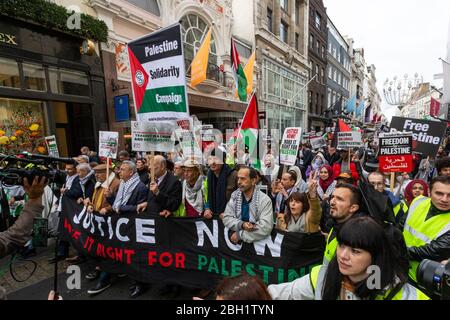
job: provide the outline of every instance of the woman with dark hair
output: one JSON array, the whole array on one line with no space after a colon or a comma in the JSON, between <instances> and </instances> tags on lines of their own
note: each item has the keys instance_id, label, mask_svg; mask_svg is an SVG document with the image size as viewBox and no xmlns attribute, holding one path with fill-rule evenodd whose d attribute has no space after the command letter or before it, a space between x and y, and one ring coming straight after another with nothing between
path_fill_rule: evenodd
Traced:
<instances>
[{"instance_id":1,"label":"woman with dark hair","mask_svg":"<svg viewBox=\"0 0 450 320\"><path fill-rule=\"evenodd\" d=\"M222 280L218 286L216 290L217 295L216 300L272 300L266 286L262 280L257 276L251 276L245 273L234 277L229 277Z\"/></svg>"},{"instance_id":2,"label":"woman with dark hair","mask_svg":"<svg viewBox=\"0 0 450 320\"><path fill-rule=\"evenodd\" d=\"M391 225L383 227L371 218L366 216L351 219L346 222L338 232L337 237L338 245L336 254L329 264L313 268L310 274L292 282L276 285L271 285L268 289L273 299L328 300L429 300L427 296L407 282L408 264L406 246L397 229Z\"/></svg>"},{"instance_id":3,"label":"woman with dark hair","mask_svg":"<svg viewBox=\"0 0 450 320\"><path fill-rule=\"evenodd\" d=\"M320 202L317 196L317 181L312 175L308 181L308 194L295 192L290 195L286 202L287 206L284 214L280 212L277 216L277 228L280 230L290 232L301 232L314 233L320 230L319 224L320 224L322 212Z\"/></svg>"},{"instance_id":4,"label":"woman with dark hair","mask_svg":"<svg viewBox=\"0 0 450 320\"><path fill-rule=\"evenodd\" d=\"M413 200L419 196L423 196L428 197L429 193L429 189L428 185L425 181L418 179L414 180L413 180L406 186L404 194L407 206L409 207Z\"/></svg>"}]
</instances>

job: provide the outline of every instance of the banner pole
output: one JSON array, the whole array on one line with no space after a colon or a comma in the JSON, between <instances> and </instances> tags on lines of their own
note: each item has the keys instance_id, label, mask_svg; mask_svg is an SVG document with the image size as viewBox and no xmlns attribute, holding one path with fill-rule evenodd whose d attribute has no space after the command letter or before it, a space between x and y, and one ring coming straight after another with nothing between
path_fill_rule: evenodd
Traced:
<instances>
[{"instance_id":1,"label":"banner pole","mask_svg":"<svg viewBox=\"0 0 450 320\"><path fill-rule=\"evenodd\" d=\"M153 150L151 153L150 167L151 173L150 171L151 175L151 182L154 182L155 178L154 165L154 159L155 153Z\"/></svg>"},{"instance_id":2,"label":"banner pole","mask_svg":"<svg viewBox=\"0 0 450 320\"><path fill-rule=\"evenodd\" d=\"M106 184L108 190L109 188L109 174L110 176L109 169L110 157L107 157L106 164Z\"/></svg>"},{"instance_id":3,"label":"banner pole","mask_svg":"<svg viewBox=\"0 0 450 320\"><path fill-rule=\"evenodd\" d=\"M390 191L393 192L394 190L395 177L395 173L393 172L391 172L390 181Z\"/></svg>"}]
</instances>

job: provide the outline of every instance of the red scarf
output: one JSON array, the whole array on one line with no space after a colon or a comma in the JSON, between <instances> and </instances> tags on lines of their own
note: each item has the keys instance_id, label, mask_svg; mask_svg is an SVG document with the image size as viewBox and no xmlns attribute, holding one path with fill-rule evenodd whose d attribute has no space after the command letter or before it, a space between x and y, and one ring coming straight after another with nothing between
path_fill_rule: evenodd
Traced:
<instances>
[{"instance_id":1,"label":"red scarf","mask_svg":"<svg viewBox=\"0 0 450 320\"><path fill-rule=\"evenodd\" d=\"M319 178L319 183L324 193L326 193L327 190L329 186L333 183L334 179L333 175L333 171L332 167L328 165L325 165L321 167L319 173L321 172L324 167L328 172L328 174L329 176L327 180L322 180L324 179Z\"/></svg>"}]
</instances>

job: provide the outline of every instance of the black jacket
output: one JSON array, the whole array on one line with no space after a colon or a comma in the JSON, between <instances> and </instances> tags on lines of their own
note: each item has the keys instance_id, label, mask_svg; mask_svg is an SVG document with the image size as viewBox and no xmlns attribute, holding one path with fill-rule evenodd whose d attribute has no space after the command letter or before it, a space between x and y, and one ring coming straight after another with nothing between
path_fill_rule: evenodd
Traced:
<instances>
[{"instance_id":1,"label":"black jacket","mask_svg":"<svg viewBox=\"0 0 450 320\"><path fill-rule=\"evenodd\" d=\"M72 199L76 200L80 198L87 199L85 198L89 198L92 200L93 195L95 188L96 181L94 175L91 175L91 176L85 185L85 192L83 195L83 191L80 184L80 180L78 176L75 178L70 189L66 191L64 195Z\"/></svg>"},{"instance_id":2,"label":"black jacket","mask_svg":"<svg viewBox=\"0 0 450 320\"><path fill-rule=\"evenodd\" d=\"M440 262L449 258L450 256L450 231L448 231L441 236L433 240L428 244L418 247L411 247L407 249L412 260L421 261L424 259L428 259ZM427 215L426 220L427 220L441 213L432 205Z\"/></svg>"},{"instance_id":3,"label":"black jacket","mask_svg":"<svg viewBox=\"0 0 450 320\"><path fill-rule=\"evenodd\" d=\"M137 172L139 176L142 183L147 186L149 184L150 180L149 174L147 169L143 169L145 170L137 170Z\"/></svg>"},{"instance_id":4,"label":"black jacket","mask_svg":"<svg viewBox=\"0 0 450 320\"><path fill-rule=\"evenodd\" d=\"M164 210L168 210L172 213L178 209L181 203L182 193L182 184L171 172L167 172L167 173L163 180L159 186L159 192L156 197L151 191L148 192L147 209L147 213L154 214L158 214Z\"/></svg>"},{"instance_id":5,"label":"black jacket","mask_svg":"<svg viewBox=\"0 0 450 320\"><path fill-rule=\"evenodd\" d=\"M133 191L131 195L126 204L119 207L120 214L137 214L137 205L143 203L147 200L148 190L148 188L141 182L139 182L135 189ZM114 195L108 198L107 199L107 200L109 204L113 205L116 197L116 193Z\"/></svg>"}]
</instances>

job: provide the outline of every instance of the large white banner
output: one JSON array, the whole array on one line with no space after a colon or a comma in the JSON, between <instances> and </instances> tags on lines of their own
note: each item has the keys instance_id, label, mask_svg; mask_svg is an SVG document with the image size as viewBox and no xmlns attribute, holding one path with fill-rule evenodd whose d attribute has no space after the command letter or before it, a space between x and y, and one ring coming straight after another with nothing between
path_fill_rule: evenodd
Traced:
<instances>
[{"instance_id":1,"label":"large white banner","mask_svg":"<svg viewBox=\"0 0 450 320\"><path fill-rule=\"evenodd\" d=\"M165 152L172 152L174 149L174 142L172 138L173 133L179 128L176 121L153 122L145 121L131 121L132 135L132 150L135 151L148 152L152 151Z\"/></svg>"}]
</instances>

